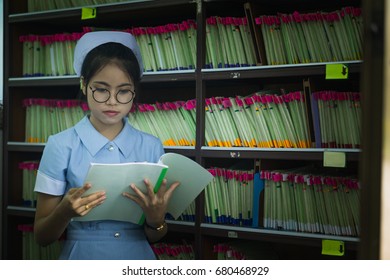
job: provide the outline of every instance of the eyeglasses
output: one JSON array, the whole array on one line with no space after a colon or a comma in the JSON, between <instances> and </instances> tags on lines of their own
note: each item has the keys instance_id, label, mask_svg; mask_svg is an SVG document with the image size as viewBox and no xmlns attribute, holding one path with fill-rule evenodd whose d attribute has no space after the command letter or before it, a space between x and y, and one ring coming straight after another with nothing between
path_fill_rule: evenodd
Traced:
<instances>
[{"instance_id":1,"label":"eyeglasses","mask_svg":"<svg viewBox=\"0 0 390 280\"><path fill-rule=\"evenodd\" d=\"M97 88L93 89L92 87L89 87L92 93L92 96L95 101L99 103L103 103L107 102L110 98L111 97L111 93L108 89L104 88ZM126 104L132 101L135 95L135 92L129 89L121 89L116 93L115 97L118 103L122 104Z\"/></svg>"}]
</instances>

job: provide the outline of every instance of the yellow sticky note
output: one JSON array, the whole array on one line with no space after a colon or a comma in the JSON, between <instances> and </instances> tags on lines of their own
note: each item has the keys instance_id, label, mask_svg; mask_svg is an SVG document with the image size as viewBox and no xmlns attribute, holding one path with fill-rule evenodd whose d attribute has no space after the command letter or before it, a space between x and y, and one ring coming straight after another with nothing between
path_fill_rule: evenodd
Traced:
<instances>
[{"instance_id":1,"label":"yellow sticky note","mask_svg":"<svg viewBox=\"0 0 390 280\"><path fill-rule=\"evenodd\" d=\"M345 250L343 241L331 240L322 240L322 253L323 255L342 256L344 255Z\"/></svg>"},{"instance_id":2,"label":"yellow sticky note","mask_svg":"<svg viewBox=\"0 0 390 280\"><path fill-rule=\"evenodd\" d=\"M338 152L324 151L323 162L323 166L326 167L345 167L346 165L346 154L343 152Z\"/></svg>"},{"instance_id":3,"label":"yellow sticky note","mask_svg":"<svg viewBox=\"0 0 390 280\"><path fill-rule=\"evenodd\" d=\"M348 79L348 66L344 64L327 64L326 67L326 79Z\"/></svg>"},{"instance_id":4,"label":"yellow sticky note","mask_svg":"<svg viewBox=\"0 0 390 280\"><path fill-rule=\"evenodd\" d=\"M96 18L96 8L91 8L83 7L82 10L81 14L81 18L82 20Z\"/></svg>"}]
</instances>

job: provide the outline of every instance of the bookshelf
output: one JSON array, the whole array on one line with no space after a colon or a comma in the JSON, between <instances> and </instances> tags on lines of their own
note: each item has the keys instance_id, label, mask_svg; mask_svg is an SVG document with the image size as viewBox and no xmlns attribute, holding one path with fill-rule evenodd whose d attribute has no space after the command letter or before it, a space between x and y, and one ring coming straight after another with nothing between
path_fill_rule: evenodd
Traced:
<instances>
[{"instance_id":1,"label":"bookshelf","mask_svg":"<svg viewBox=\"0 0 390 280\"><path fill-rule=\"evenodd\" d=\"M195 99L197 104L196 123L196 145L192 147L177 147L167 146L165 151L179 153L192 158L207 168L217 166L228 168L235 165L253 168L256 162L260 162L261 169L289 168L309 164L321 166L325 152L335 151L345 153L348 170L357 175L361 153L360 149L291 148L206 147L205 125L205 97L247 95L257 90L270 88L303 89L303 81L310 80L310 86L315 89L359 90L360 76L362 65L360 60L337 62L348 64L349 78L345 80L325 80L326 67L329 63L322 62L279 65L262 65L214 69L204 68L207 54L206 45L206 19L214 15L245 17L248 11L243 8L250 2L252 15L275 14L280 11L289 13L297 9L301 11L332 10L351 5L357 7L361 6L361 1L324 1L320 3L306 0L295 1L292 7L291 1L278 0L271 3L267 1L217 0L194 1L182 0L152 1L124 1L113 4L97 5L97 19L81 20L81 7L58 10L35 12L27 12L27 0L23 1L5 1L5 28L4 107L3 204L3 234L2 259L22 259L22 235L17 229L19 224L31 224L34 214L34 208L23 207L21 202L22 184L21 172L17 167L20 161L39 160L45 143L25 143L25 127L26 111L21 105L24 98L58 98L62 99L77 98L79 82L75 76L29 77L22 77L22 47L19 41L19 36L29 34L51 34L67 32L80 32L83 27L126 28L132 26L154 26L191 19L196 20L197 28L196 68L192 70L153 72L145 73L142 82L142 102L171 101L185 99ZM321 245L323 238L344 241L346 253L344 258L357 259L359 237L335 236L298 232L292 232L262 228L243 227L205 223L203 219L205 204L205 197L202 193L196 201L196 217L194 222L170 221L168 240L186 239L194 245L196 259L215 259L214 244L233 241L251 242L259 247L269 243L280 258L289 259L332 258L321 254ZM264 53L258 52L257 57L258 61L264 61Z\"/></svg>"}]
</instances>

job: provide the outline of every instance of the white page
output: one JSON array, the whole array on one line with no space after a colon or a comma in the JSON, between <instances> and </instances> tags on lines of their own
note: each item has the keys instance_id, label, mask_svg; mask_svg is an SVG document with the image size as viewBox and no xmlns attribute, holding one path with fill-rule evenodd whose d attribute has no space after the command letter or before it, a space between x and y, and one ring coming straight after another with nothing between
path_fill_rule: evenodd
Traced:
<instances>
[{"instance_id":1,"label":"white page","mask_svg":"<svg viewBox=\"0 0 390 280\"><path fill-rule=\"evenodd\" d=\"M155 163L137 162L132 163L114 164L102 164L92 163L85 181L91 183L92 187L86 194L102 190L106 190L106 199L104 203L94 208L86 215L82 217L77 217L72 220L79 221L106 220L111 220L128 221L133 223L142 224L144 220L142 209L134 202L130 199L123 196L122 193L127 192L134 193L129 186L133 182L141 191L146 192L146 187L143 181L144 178L148 178L154 187L159 180L161 181L160 174L164 175L163 171L167 169L167 166Z\"/></svg>"},{"instance_id":2,"label":"white page","mask_svg":"<svg viewBox=\"0 0 390 280\"><path fill-rule=\"evenodd\" d=\"M173 193L167 211L176 219L179 217L204 189L211 181L214 177L209 171L191 159L182 155L174 153L166 153L161 157L160 161L169 167L166 176L168 187L175 181L179 181L180 184Z\"/></svg>"}]
</instances>

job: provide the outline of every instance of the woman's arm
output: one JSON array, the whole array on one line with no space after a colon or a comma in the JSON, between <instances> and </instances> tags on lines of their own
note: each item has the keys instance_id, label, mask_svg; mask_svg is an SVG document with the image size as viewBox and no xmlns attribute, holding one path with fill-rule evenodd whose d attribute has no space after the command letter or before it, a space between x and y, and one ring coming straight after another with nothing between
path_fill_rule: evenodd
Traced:
<instances>
[{"instance_id":1,"label":"woman's arm","mask_svg":"<svg viewBox=\"0 0 390 280\"><path fill-rule=\"evenodd\" d=\"M36 242L43 246L49 245L59 239L59 238L63 233L73 217L86 215L93 208L103 203L106 197L104 192L96 192L84 197L82 196L87 190L91 188L91 184L86 184L81 188L72 188L64 197L60 196L55 196L42 193L38 193L37 200L37 205L34 224L34 233Z\"/></svg>"},{"instance_id":2,"label":"woman's arm","mask_svg":"<svg viewBox=\"0 0 390 280\"><path fill-rule=\"evenodd\" d=\"M61 211L58 206L63 198L59 196L54 196L41 193L37 193L37 205L34 224L34 234L36 242L41 245L44 246L48 245L59 239L59 238L65 230L70 220L70 217L66 217Z\"/></svg>"}]
</instances>

